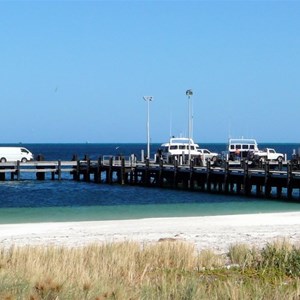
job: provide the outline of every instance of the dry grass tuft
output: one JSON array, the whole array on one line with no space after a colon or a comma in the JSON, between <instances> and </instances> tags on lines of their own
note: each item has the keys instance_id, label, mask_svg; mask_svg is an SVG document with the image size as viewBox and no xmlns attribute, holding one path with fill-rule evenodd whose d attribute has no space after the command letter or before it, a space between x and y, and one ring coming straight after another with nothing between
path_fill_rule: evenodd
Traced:
<instances>
[{"instance_id":1,"label":"dry grass tuft","mask_svg":"<svg viewBox=\"0 0 300 300\"><path fill-rule=\"evenodd\" d=\"M205 249L207 250L203 250L199 253L198 258L199 269L208 269L217 268L225 265L225 258L222 256L217 254L211 250L209 249Z\"/></svg>"}]
</instances>

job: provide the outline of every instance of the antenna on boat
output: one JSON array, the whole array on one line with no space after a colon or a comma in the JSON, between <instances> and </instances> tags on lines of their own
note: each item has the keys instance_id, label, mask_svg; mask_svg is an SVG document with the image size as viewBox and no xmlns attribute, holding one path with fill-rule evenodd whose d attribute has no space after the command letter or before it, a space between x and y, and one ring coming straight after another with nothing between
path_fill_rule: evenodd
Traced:
<instances>
[{"instance_id":1,"label":"antenna on boat","mask_svg":"<svg viewBox=\"0 0 300 300\"><path fill-rule=\"evenodd\" d=\"M231 138L231 122L229 119L228 128L228 137Z\"/></svg>"},{"instance_id":2,"label":"antenna on boat","mask_svg":"<svg viewBox=\"0 0 300 300\"><path fill-rule=\"evenodd\" d=\"M172 135L172 110L170 113L170 122L169 127L170 125L169 131L169 135L171 139Z\"/></svg>"}]
</instances>

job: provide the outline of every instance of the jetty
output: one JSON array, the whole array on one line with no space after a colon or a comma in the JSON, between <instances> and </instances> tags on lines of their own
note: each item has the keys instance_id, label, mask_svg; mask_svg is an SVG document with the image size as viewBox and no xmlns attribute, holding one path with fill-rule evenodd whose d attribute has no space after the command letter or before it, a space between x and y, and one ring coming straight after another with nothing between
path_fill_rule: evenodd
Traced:
<instances>
[{"instance_id":1,"label":"jetty","mask_svg":"<svg viewBox=\"0 0 300 300\"><path fill-rule=\"evenodd\" d=\"M251 166L246 161L242 161L237 165L229 161L225 161L217 165L207 162L206 166L197 165L192 162L188 165L179 165L176 161L172 164L167 164L160 160L152 161L148 159L139 162L133 155L128 157L107 155L108 156L102 156L97 160L90 160L88 156L78 160L76 156L69 161L47 161L40 159L35 161L19 162L21 161L0 163L0 181L9 180L21 180L25 178L28 173L34 174L30 179L43 180L49 179L53 180L72 179L70 180L90 182L100 184L115 184L136 186L181 189L199 192L230 194L271 198L300 199L300 168L290 161L282 162L266 162L258 166Z\"/></svg>"}]
</instances>

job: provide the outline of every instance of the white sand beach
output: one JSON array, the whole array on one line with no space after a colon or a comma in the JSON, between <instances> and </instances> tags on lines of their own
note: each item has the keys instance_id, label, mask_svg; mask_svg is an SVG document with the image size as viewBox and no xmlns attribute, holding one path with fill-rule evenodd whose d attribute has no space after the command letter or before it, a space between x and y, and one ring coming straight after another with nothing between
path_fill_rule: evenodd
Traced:
<instances>
[{"instance_id":1,"label":"white sand beach","mask_svg":"<svg viewBox=\"0 0 300 300\"><path fill-rule=\"evenodd\" d=\"M132 220L104 221L45 223L15 224L0 225L0 247L8 247L12 245L39 245L80 246L95 243L127 241L137 241L143 244L157 242L162 239L186 241L195 245L198 250L207 249L213 249L218 253L222 253L226 252L231 244L240 243L245 243L262 248L266 243L282 238L286 238L293 243L298 243L300 240L300 212L294 212L290 213L273 213L217 216L171 218L138 219Z\"/></svg>"}]
</instances>

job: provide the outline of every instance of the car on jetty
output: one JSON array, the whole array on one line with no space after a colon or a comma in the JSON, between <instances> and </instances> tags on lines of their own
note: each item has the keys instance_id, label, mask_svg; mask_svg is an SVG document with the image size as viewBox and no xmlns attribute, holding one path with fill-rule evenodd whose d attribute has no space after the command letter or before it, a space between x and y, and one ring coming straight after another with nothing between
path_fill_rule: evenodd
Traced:
<instances>
[{"instance_id":1,"label":"car on jetty","mask_svg":"<svg viewBox=\"0 0 300 300\"><path fill-rule=\"evenodd\" d=\"M215 162L218 158L219 154L214 152L209 151L211 150L205 149L198 149L198 151L200 155L200 159L203 161L207 161L209 160Z\"/></svg>"},{"instance_id":2,"label":"car on jetty","mask_svg":"<svg viewBox=\"0 0 300 300\"><path fill-rule=\"evenodd\" d=\"M170 139L168 143L165 143L161 145L161 149L160 150L163 161L167 163L174 163L174 161L178 161L179 164L183 164L188 162L189 155L194 159L199 159L199 145L194 142L193 139L185 138L184 137L176 138L174 138L174 137Z\"/></svg>"},{"instance_id":3,"label":"car on jetty","mask_svg":"<svg viewBox=\"0 0 300 300\"><path fill-rule=\"evenodd\" d=\"M266 148L262 150L260 150L254 153L254 159L261 161L276 161L281 162L285 159L285 155L281 153L276 152L276 150L272 148Z\"/></svg>"},{"instance_id":4,"label":"car on jetty","mask_svg":"<svg viewBox=\"0 0 300 300\"><path fill-rule=\"evenodd\" d=\"M14 162L18 161L25 162L33 160L34 157L32 153L27 149L23 147L0 147L0 161L1 163L10 162Z\"/></svg>"}]
</instances>

